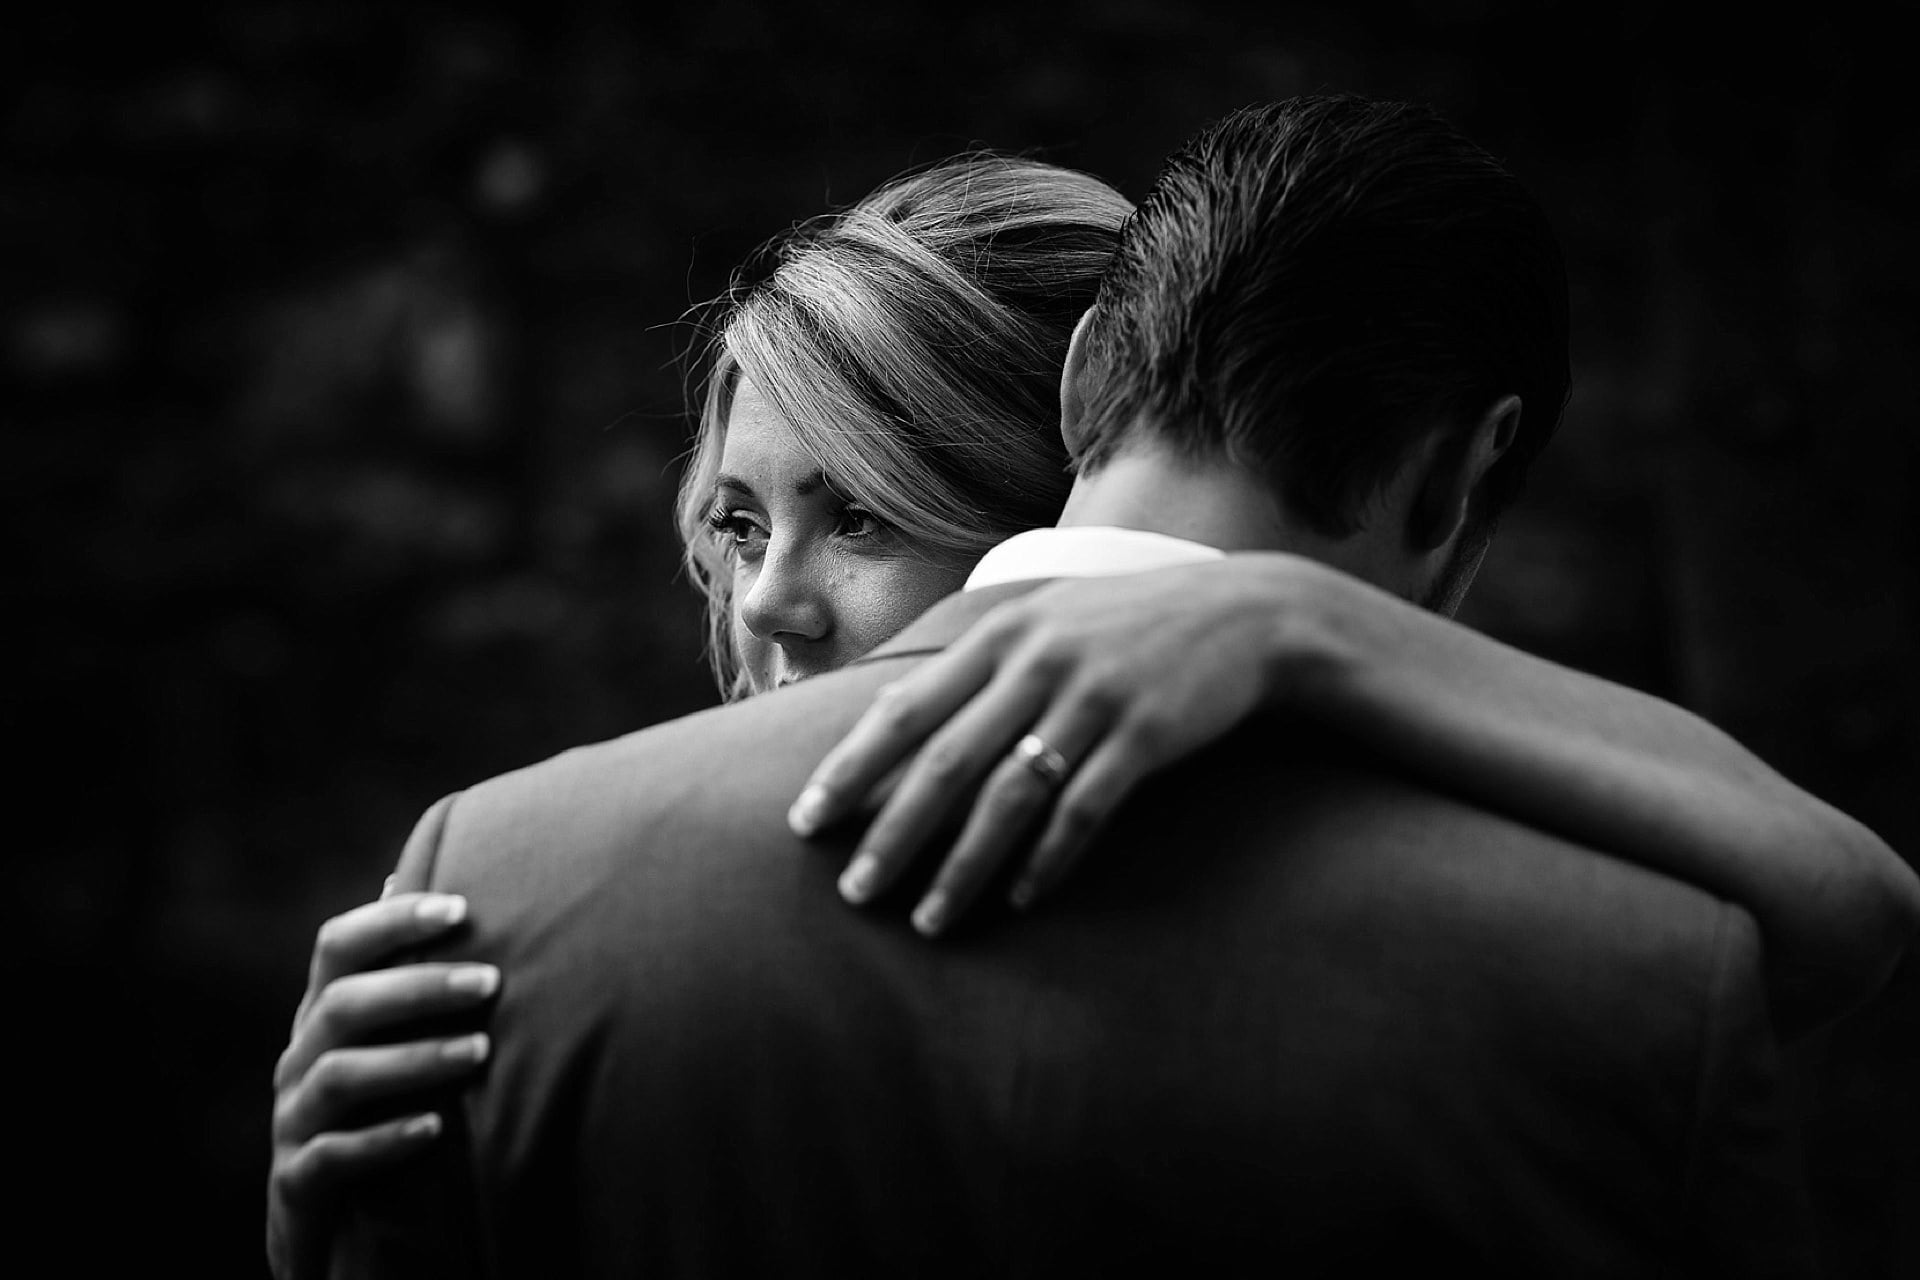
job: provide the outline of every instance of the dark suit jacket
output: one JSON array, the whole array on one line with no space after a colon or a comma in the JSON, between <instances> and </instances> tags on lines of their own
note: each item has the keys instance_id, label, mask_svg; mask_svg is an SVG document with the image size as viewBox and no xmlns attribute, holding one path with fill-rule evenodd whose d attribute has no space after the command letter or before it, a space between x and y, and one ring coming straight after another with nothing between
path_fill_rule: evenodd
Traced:
<instances>
[{"instance_id":1,"label":"dark suit jacket","mask_svg":"<svg viewBox=\"0 0 1920 1280\"><path fill-rule=\"evenodd\" d=\"M399 886L468 894L473 927L452 951L503 966L490 1069L455 1102L439 1148L372 1199L336 1255L345 1274L555 1276L1218 1274L1468 1268L1471 1275L1799 1274L1808 1260L1804 1195L1786 1135L1754 922L1737 906L1426 790L1310 730L1274 719L1254 724L1141 793L1063 893L1029 920L995 911L931 945L906 927L907 895L858 912L833 892L852 838L807 845L787 835L783 809L873 692L1019 586L955 597L848 671L558 757L443 800L425 816L400 861Z\"/></svg>"}]
</instances>

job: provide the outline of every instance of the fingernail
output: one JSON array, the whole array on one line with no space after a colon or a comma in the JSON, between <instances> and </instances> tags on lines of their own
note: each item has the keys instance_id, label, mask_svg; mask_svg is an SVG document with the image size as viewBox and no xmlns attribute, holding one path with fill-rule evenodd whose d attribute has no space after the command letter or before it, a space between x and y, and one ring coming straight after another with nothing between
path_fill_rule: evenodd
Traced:
<instances>
[{"instance_id":1,"label":"fingernail","mask_svg":"<svg viewBox=\"0 0 1920 1280\"><path fill-rule=\"evenodd\" d=\"M789 826L793 833L803 838L812 836L820 829L829 797L827 789L818 783L807 786L791 806L788 815Z\"/></svg>"},{"instance_id":2,"label":"fingernail","mask_svg":"<svg viewBox=\"0 0 1920 1280\"><path fill-rule=\"evenodd\" d=\"M483 998L492 995L498 988L500 977L498 967L491 965L470 965L452 969L447 978L447 985L454 990Z\"/></svg>"},{"instance_id":3,"label":"fingernail","mask_svg":"<svg viewBox=\"0 0 1920 1280\"><path fill-rule=\"evenodd\" d=\"M403 1135L410 1137L435 1136L440 1132L442 1121L438 1113L428 1113L416 1117L406 1123L403 1128Z\"/></svg>"},{"instance_id":4,"label":"fingernail","mask_svg":"<svg viewBox=\"0 0 1920 1280\"><path fill-rule=\"evenodd\" d=\"M912 920L915 928L922 934L930 937L939 933L945 927L948 902L947 896L939 892L932 892L920 903L913 914Z\"/></svg>"},{"instance_id":5,"label":"fingernail","mask_svg":"<svg viewBox=\"0 0 1920 1280\"><path fill-rule=\"evenodd\" d=\"M487 1035L481 1032L448 1041L442 1048L443 1056L453 1060L477 1063L486 1057L490 1047Z\"/></svg>"},{"instance_id":6,"label":"fingernail","mask_svg":"<svg viewBox=\"0 0 1920 1280\"><path fill-rule=\"evenodd\" d=\"M1013 888L1010 894L1011 904L1017 909L1024 910L1031 905L1035 897L1036 887L1031 880L1020 880Z\"/></svg>"},{"instance_id":7,"label":"fingernail","mask_svg":"<svg viewBox=\"0 0 1920 1280\"><path fill-rule=\"evenodd\" d=\"M449 925L457 923L465 917L467 905L464 897L453 895L433 895L420 900L415 909L416 918L425 922Z\"/></svg>"},{"instance_id":8,"label":"fingernail","mask_svg":"<svg viewBox=\"0 0 1920 1280\"><path fill-rule=\"evenodd\" d=\"M863 855L856 858L839 879L839 891L846 900L856 904L864 902L871 894L877 870L876 859Z\"/></svg>"}]
</instances>

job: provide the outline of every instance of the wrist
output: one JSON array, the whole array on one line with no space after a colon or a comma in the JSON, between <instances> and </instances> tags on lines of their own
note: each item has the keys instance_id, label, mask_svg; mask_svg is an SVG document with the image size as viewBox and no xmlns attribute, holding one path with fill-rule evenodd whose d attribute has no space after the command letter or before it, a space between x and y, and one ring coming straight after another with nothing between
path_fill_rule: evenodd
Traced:
<instances>
[{"instance_id":1,"label":"wrist","mask_svg":"<svg viewBox=\"0 0 1920 1280\"><path fill-rule=\"evenodd\" d=\"M1338 700L1340 689L1351 679L1355 651L1343 622L1342 575L1318 562L1298 556L1277 554L1262 558L1260 592L1264 628L1262 677L1265 707L1317 713Z\"/></svg>"}]
</instances>

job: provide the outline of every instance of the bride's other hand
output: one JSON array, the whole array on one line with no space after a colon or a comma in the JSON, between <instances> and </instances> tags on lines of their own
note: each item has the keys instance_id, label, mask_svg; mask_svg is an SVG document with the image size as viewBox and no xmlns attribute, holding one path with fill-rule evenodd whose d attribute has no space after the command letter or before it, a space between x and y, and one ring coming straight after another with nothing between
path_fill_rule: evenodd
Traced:
<instances>
[{"instance_id":1,"label":"bride's other hand","mask_svg":"<svg viewBox=\"0 0 1920 1280\"><path fill-rule=\"evenodd\" d=\"M443 1126L439 1114L425 1109L372 1124L365 1123L367 1108L406 1111L409 1097L462 1078L484 1061L489 1047L485 1034L387 1042L416 1020L474 1010L498 990L500 972L491 964L423 963L383 968L406 950L441 936L465 919L465 899L443 894L405 893L360 906L326 921L318 931L306 992L296 1014L290 1040L275 1068L267 1247L270 1264L278 1280L301 1280L326 1273L326 1241L340 1193L361 1177L404 1159L429 1144Z\"/></svg>"},{"instance_id":2,"label":"bride's other hand","mask_svg":"<svg viewBox=\"0 0 1920 1280\"><path fill-rule=\"evenodd\" d=\"M1288 662L1287 619L1312 612L1277 609L1274 572L1251 577L1244 566L1223 561L1173 570L1054 583L994 609L955 644L888 688L816 770L790 816L796 833L807 835L855 812L894 769L919 750L869 828L840 882L844 897L859 904L883 892L922 854L959 806L973 800L965 825L913 917L921 933L935 935L969 906L1000 869L1039 835L1011 891L1015 905L1026 906L1057 885L1140 780L1222 736L1274 696L1273 679L1306 680L1307 666ZM1308 562L1275 559L1263 568L1297 577L1286 589L1297 596L1313 587Z\"/></svg>"}]
</instances>

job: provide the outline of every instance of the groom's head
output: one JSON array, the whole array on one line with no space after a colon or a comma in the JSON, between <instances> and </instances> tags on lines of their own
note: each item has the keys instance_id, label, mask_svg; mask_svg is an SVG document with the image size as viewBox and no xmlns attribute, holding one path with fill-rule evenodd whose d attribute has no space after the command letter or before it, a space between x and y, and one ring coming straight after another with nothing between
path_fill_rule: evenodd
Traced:
<instances>
[{"instance_id":1,"label":"groom's head","mask_svg":"<svg viewBox=\"0 0 1920 1280\"><path fill-rule=\"evenodd\" d=\"M1557 243L1537 203L1501 165L1430 109L1347 97L1315 97L1245 108L1210 126L1172 157L1125 230L1095 306L1077 332L1063 387L1064 431L1081 474L1068 522L1157 523L1127 515L1142 500L1189 511L1160 525L1170 532L1310 553L1440 609L1451 609L1470 580L1494 524L1558 420L1569 388L1566 277ZM1207 516L1208 498L1227 504Z\"/></svg>"}]
</instances>

